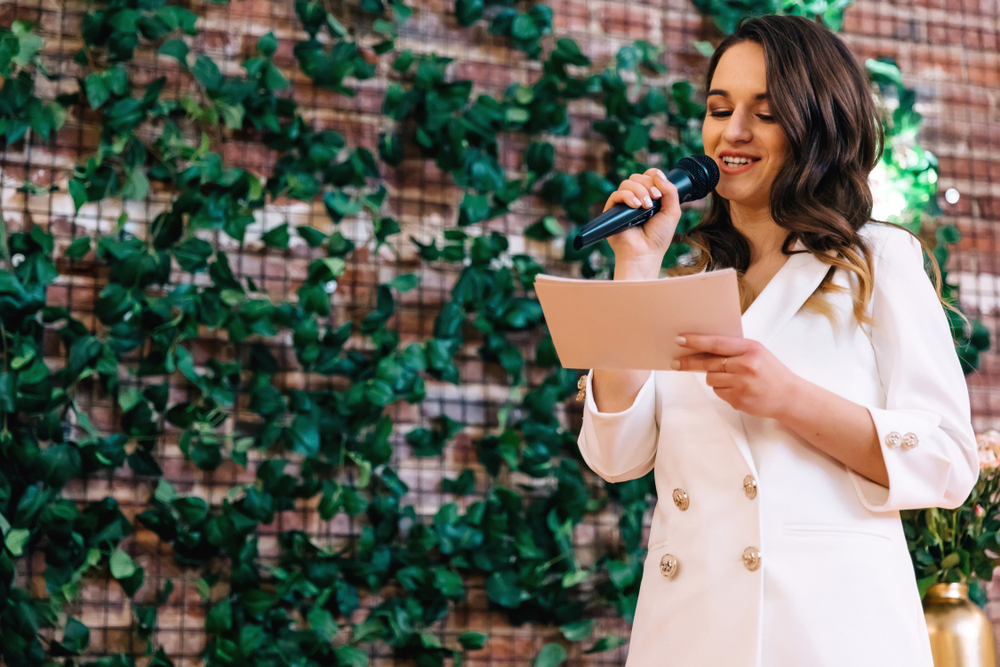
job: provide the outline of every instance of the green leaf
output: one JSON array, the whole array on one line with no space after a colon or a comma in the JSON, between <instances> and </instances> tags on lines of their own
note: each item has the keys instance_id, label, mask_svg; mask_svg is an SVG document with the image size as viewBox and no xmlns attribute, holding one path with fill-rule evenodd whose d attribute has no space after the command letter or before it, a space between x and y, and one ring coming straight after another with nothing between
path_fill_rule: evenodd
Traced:
<instances>
[{"instance_id":1,"label":"green leaf","mask_svg":"<svg viewBox=\"0 0 1000 667\"><path fill-rule=\"evenodd\" d=\"M442 480L442 491L446 493L451 493L455 495L470 495L475 489L475 475L472 470L465 469L455 480L444 478Z\"/></svg>"},{"instance_id":2,"label":"green leaf","mask_svg":"<svg viewBox=\"0 0 1000 667\"><path fill-rule=\"evenodd\" d=\"M501 606L509 608L516 608L524 601L530 598L530 594L518 585L516 572L505 570L501 572L494 572L487 580L485 587L486 592L490 600Z\"/></svg>"},{"instance_id":3,"label":"green leaf","mask_svg":"<svg viewBox=\"0 0 1000 667\"><path fill-rule=\"evenodd\" d=\"M555 643L549 643L544 646L539 653L534 663L534 667L555 667L563 663L567 657L566 649L562 645Z\"/></svg>"},{"instance_id":4,"label":"green leaf","mask_svg":"<svg viewBox=\"0 0 1000 667\"><path fill-rule=\"evenodd\" d=\"M207 91L214 91L218 90L222 83L223 79L221 72L215 62L207 56L203 55L199 55L196 60L195 64L191 71L197 82L204 86Z\"/></svg>"},{"instance_id":5,"label":"green leaf","mask_svg":"<svg viewBox=\"0 0 1000 667\"><path fill-rule=\"evenodd\" d=\"M394 288L401 292L406 292L416 287L420 284L420 276L416 274L404 274L395 276L388 284L389 286Z\"/></svg>"},{"instance_id":6,"label":"green leaf","mask_svg":"<svg viewBox=\"0 0 1000 667\"><path fill-rule=\"evenodd\" d=\"M243 126L245 111L243 104L229 104L222 101L218 100L213 104L222 118L226 127L235 130L240 130Z\"/></svg>"},{"instance_id":7,"label":"green leaf","mask_svg":"<svg viewBox=\"0 0 1000 667\"><path fill-rule=\"evenodd\" d=\"M87 203L88 197L85 184L82 182L75 179L70 179L68 182L68 188L75 206L75 212L79 213L79 210L83 204Z\"/></svg>"},{"instance_id":8,"label":"green leaf","mask_svg":"<svg viewBox=\"0 0 1000 667\"><path fill-rule=\"evenodd\" d=\"M193 272L201 271L207 268L208 264L208 260L211 256L213 251L211 244L202 239L193 237L186 240L173 248L172 252L178 264L184 271Z\"/></svg>"},{"instance_id":9,"label":"green leaf","mask_svg":"<svg viewBox=\"0 0 1000 667\"><path fill-rule=\"evenodd\" d=\"M261 237L263 242L268 246L274 248L283 249L287 248L290 240L289 229L288 223L284 223L266 233Z\"/></svg>"},{"instance_id":10,"label":"green leaf","mask_svg":"<svg viewBox=\"0 0 1000 667\"><path fill-rule=\"evenodd\" d=\"M178 38L174 38L164 42L158 50L158 53L164 55L175 58L186 70L188 68L187 61L187 57L189 52L189 48L183 40Z\"/></svg>"},{"instance_id":11,"label":"green leaf","mask_svg":"<svg viewBox=\"0 0 1000 667\"><path fill-rule=\"evenodd\" d=\"M258 41L258 51L264 56L270 58L275 52L278 45L278 40L272 32L270 32L260 37Z\"/></svg>"},{"instance_id":12,"label":"green leaf","mask_svg":"<svg viewBox=\"0 0 1000 667\"><path fill-rule=\"evenodd\" d=\"M537 221L525 229L524 234L526 237L543 241L563 236L563 228L555 217L551 216L544 216L541 220Z\"/></svg>"},{"instance_id":13,"label":"green leaf","mask_svg":"<svg viewBox=\"0 0 1000 667\"><path fill-rule=\"evenodd\" d=\"M119 549L115 549L112 553L109 562L111 573L114 578L120 580L130 577L136 572L136 567L131 557L126 553Z\"/></svg>"},{"instance_id":14,"label":"green leaf","mask_svg":"<svg viewBox=\"0 0 1000 667\"><path fill-rule=\"evenodd\" d=\"M946 570L955 567L959 564L961 559L960 554L956 552L952 552L943 558L940 563L940 570Z\"/></svg>"},{"instance_id":15,"label":"green leaf","mask_svg":"<svg viewBox=\"0 0 1000 667\"><path fill-rule=\"evenodd\" d=\"M99 109L110 97L110 92L105 84L102 76L97 73L90 73L85 80L85 87L88 101L92 109Z\"/></svg>"},{"instance_id":16,"label":"green leaf","mask_svg":"<svg viewBox=\"0 0 1000 667\"><path fill-rule=\"evenodd\" d=\"M324 233L310 226L303 225L296 228L298 233L306 242L310 248L318 248L323 244L327 237Z\"/></svg>"},{"instance_id":17,"label":"green leaf","mask_svg":"<svg viewBox=\"0 0 1000 667\"><path fill-rule=\"evenodd\" d=\"M336 657L338 666L349 667L368 667L369 663L367 653L358 647L344 645L336 648L333 651Z\"/></svg>"},{"instance_id":18,"label":"green leaf","mask_svg":"<svg viewBox=\"0 0 1000 667\"><path fill-rule=\"evenodd\" d=\"M488 638L488 635L480 632L469 631L459 635L458 639L463 648L467 650L478 650L483 648Z\"/></svg>"},{"instance_id":19,"label":"green leaf","mask_svg":"<svg viewBox=\"0 0 1000 667\"><path fill-rule=\"evenodd\" d=\"M79 259L85 256L90 251L91 243L90 237L82 237L75 240L66 248L64 255L72 259Z\"/></svg>"},{"instance_id":20,"label":"green leaf","mask_svg":"<svg viewBox=\"0 0 1000 667\"><path fill-rule=\"evenodd\" d=\"M455 11L458 22L462 27L468 27L483 17L484 5L483 0L456 0L455 7Z\"/></svg>"},{"instance_id":21,"label":"green leaf","mask_svg":"<svg viewBox=\"0 0 1000 667\"><path fill-rule=\"evenodd\" d=\"M23 550L29 539L30 535L30 529L19 528L10 530L5 537L5 545L10 552L15 557L19 557L23 555Z\"/></svg>"},{"instance_id":22,"label":"green leaf","mask_svg":"<svg viewBox=\"0 0 1000 667\"><path fill-rule=\"evenodd\" d=\"M706 58L710 58L714 54L715 48L709 41L698 41L696 40L691 43L699 53Z\"/></svg>"},{"instance_id":23,"label":"green leaf","mask_svg":"<svg viewBox=\"0 0 1000 667\"><path fill-rule=\"evenodd\" d=\"M626 644L625 640L620 637L614 635L600 638L591 648L587 649L584 653L589 654L611 650Z\"/></svg>"},{"instance_id":24,"label":"green leaf","mask_svg":"<svg viewBox=\"0 0 1000 667\"><path fill-rule=\"evenodd\" d=\"M561 626L560 630L565 638L569 641L576 642L581 641L589 637L593 630L594 626L594 619L584 619L572 623Z\"/></svg>"}]
</instances>

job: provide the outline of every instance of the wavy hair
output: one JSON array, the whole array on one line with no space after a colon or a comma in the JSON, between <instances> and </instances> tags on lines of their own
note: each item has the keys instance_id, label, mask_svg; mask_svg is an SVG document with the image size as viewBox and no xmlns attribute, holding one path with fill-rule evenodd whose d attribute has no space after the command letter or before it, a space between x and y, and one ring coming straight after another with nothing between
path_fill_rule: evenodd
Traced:
<instances>
[{"instance_id":1,"label":"wavy hair","mask_svg":"<svg viewBox=\"0 0 1000 667\"><path fill-rule=\"evenodd\" d=\"M857 322L872 324L866 313L873 291L872 253L859 231L871 218L873 199L868 176L882 156L885 138L867 74L841 40L823 25L795 16L767 16L745 19L719 46L711 58L705 82L706 94L722 55L732 46L749 40L763 47L770 111L788 139L787 158L772 183L770 198L771 219L789 232L781 251L788 256L797 240L831 268L805 305L832 318L832 309L822 295L843 289L832 282L833 272L839 267L858 278L852 307ZM682 239L698 251L694 265L677 269L676 274L731 267L738 270L741 302L745 311L753 297L743 278L751 259L749 240L734 227L728 201L715 193L704 219Z\"/></svg>"}]
</instances>

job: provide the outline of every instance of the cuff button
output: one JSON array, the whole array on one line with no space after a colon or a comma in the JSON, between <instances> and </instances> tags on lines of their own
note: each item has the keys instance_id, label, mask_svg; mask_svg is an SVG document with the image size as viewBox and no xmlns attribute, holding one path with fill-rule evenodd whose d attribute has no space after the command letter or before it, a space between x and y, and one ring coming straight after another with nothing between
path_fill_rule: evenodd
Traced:
<instances>
[{"instance_id":1,"label":"cuff button","mask_svg":"<svg viewBox=\"0 0 1000 667\"><path fill-rule=\"evenodd\" d=\"M911 449L915 447L918 443L918 438L913 432L908 432L903 436L902 440L901 445L903 449Z\"/></svg>"},{"instance_id":2,"label":"cuff button","mask_svg":"<svg viewBox=\"0 0 1000 667\"><path fill-rule=\"evenodd\" d=\"M885 435L885 445L890 448L895 448L901 445L902 437L900 433L893 431Z\"/></svg>"}]
</instances>

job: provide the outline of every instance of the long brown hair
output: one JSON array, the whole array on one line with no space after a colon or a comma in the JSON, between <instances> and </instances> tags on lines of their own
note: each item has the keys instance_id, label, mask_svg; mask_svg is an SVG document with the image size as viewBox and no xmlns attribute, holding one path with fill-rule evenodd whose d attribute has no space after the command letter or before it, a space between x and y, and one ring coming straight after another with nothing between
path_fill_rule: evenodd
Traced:
<instances>
[{"instance_id":1,"label":"long brown hair","mask_svg":"<svg viewBox=\"0 0 1000 667\"><path fill-rule=\"evenodd\" d=\"M873 291L871 251L858 231L871 219L873 200L868 176L881 157L885 139L867 75L839 37L820 24L795 16L764 16L742 20L733 34L724 39L712 55L706 78L706 94L722 55L733 45L749 40L763 47L770 111L785 133L788 143L787 158L771 185L770 202L772 220L789 232L781 251L786 255L798 240L831 269L806 305L831 315L822 294L839 288L830 281L837 267L855 274L858 289L854 296L854 314L857 321L871 323L865 312ZM750 263L750 241L733 226L728 201L715 193L703 220L683 240L700 251L693 266L680 268L678 274L731 267L738 270L744 310L752 298L742 278Z\"/></svg>"}]
</instances>

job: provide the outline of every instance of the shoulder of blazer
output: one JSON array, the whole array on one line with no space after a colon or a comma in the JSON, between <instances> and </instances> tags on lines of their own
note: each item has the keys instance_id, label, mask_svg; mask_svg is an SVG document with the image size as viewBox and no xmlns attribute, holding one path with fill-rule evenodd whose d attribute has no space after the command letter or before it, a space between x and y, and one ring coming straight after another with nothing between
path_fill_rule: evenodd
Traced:
<instances>
[{"instance_id":1,"label":"shoulder of blazer","mask_svg":"<svg viewBox=\"0 0 1000 667\"><path fill-rule=\"evenodd\" d=\"M873 257L873 261L876 265L880 259L893 256L901 252L906 252L907 245L921 244L911 233L901 226L891 223L870 221L859 229L859 234L867 243Z\"/></svg>"}]
</instances>

